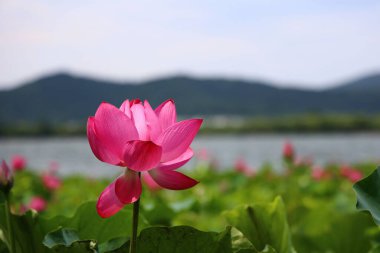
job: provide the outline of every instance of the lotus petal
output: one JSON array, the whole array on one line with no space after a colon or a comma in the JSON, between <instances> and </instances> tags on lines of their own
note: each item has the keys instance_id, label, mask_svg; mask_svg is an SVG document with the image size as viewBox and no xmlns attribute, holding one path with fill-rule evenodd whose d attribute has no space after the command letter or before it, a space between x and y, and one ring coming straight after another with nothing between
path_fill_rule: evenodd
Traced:
<instances>
[{"instance_id":1,"label":"lotus petal","mask_svg":"<svg viewBox=\"0 0 380 253\"><path fill-rule=\"evenodd\" d=\"M162 152L161 147L157 145L150 141L130 141L125 145L124 150L124 161L127 167L133 170L138 171L144 171L155 168L160 161Z\"/></svg>"},{"instance_id":2,"label":"lotus petal","mask_svg":"<svg viewBox=\"0 0 380 253\"><path fill-rule=\"evenodd\" d=\"M167 162L171 160L175 159L184 153L188 149L190 145L197 133L202 123L203 119L189 119L176 123L165 130L160 136L156 142L162 147L162 155L161 162Z\"/></svg>"},{"instance_id":3,"label":"lotus petal","mask_svg":"<svg viewBox=\"0 0 380 253\"><path fill-rule=\"evenodd\" d=\"M174 190L181 190L190 188L194 186L199 182L177 171L169 170L156 169L154 170L149 171L149 173L158 185L159 185L164 188Z\"/></svg>"}]
</instances>

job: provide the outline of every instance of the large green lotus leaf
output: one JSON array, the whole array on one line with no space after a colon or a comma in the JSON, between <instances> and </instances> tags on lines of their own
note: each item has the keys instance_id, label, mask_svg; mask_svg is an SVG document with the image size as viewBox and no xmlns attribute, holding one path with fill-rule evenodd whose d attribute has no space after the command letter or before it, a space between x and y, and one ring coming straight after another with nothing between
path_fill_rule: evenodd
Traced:
<instances>
[{"instance_id":1,"label":"large green lotus leaf","mask_svg":"<svg viewBox=\"0 0 380 253\"><path fill-rule=\"evenodd\" d=\"M212 232L203 232L188 226L178 226L174 227L153 227L142 230L138 238L137 243L138 253L159 253L163 252L178 253L232 253L231 238L231 228L228 227L225 231L220 233Z\"/></svg>"},{"instance_id":2,"label":"large green lotus leaf","mask_svg":"<svg viewBox=\"0 0 380 253\"><path fill-rule=\"evenodd\" d=\"M129 246L129 238L121 237L119 238L115 238L103 243L98 246L98 252L101 253L106 253L110 252L115 253L121 253L128 252Z\"/></svg>"},{"instance_id":3,"label":"large green lotus leaf","mask_svg":"<svg viewBox=\"0 0 380 253\"><path fill-rule=\"evenodd\" d=\"M175 227L152 227L142 230L137 240L137 253L159 253L163 252L180 253L232 253L231 238L231 228L229 227L224 231L220 233L212 232L203 232L188 226L179 226ZM129 246L129 241L126 242L123 238L117 238L101 244L98 248L98 253L117 253L128 252ZM247 251L247 253L256 253L256 251Z\"/></svg>"},{"instance_id":4,"label":"large green lotus leaf","mask_svg":"<svg viewBox=\"0 0 380 253\"><path fill-rule=\"evenodd\" d=\"M333 215L334 219L331 221L330 228L329 232L319 235L314 238L321 246L322 244L324 250L329 250L333 252L358 253L364 252L368 252L371 248L371 239L370 230L378 229L369 215L364 213L349 213L347 214L337 215Z\"/></svg>"},{"instance_id":5,"label":"large green lotus leaf","mask_svg":"<svg viewBox=\"0 0 380 253\"><path fill-rule=\"evenodd\" d=\"M47 248L43 246L42 242L45 232L41 226L41 219L37 213L33 211L29 211L22 215L11 215L11 221L13 229L14 238L16 246L16 252L29 253L33 253L37 252L41 253L50 252ZM2 238L9 243L7 223L6 218L4 196L0 197L0 228L3 233Z\"/></svg>"},{"instance_id":6,"label":"large green lotus leaf","mask_svg":"<svg viewBox=\"0 0 380 253\"><path fill-rule=\"evenodd\" d=\"M58 216L47 220L43 224L45 231L51 231L56 229L59 227L68 228L76 230L79 240L95 240L100 244L114 238L123 237L127 238L131 234L132 224L132 205L127 206L111 217L104 219L99 216L96 211L96 202L88 202L81 205L77 210L73 217L67 218L68 217ZM142 229L148 225L145 219L140 214L139 225L139 229Z\"/></svg>"},{"instance_id":7,"label":"large green lotus leaf","mask_svg":"<svg viewBox=\"0 0 380 253\"><path fill-rule=\"evenodd\" d=\"M356 183L353 187L356 193L357 197L357 209L362 210L366 210L370 212L376 224L380 225L380 166L374 172L367 177Z\"/></svg>"},{"instance_id":8,"label":"large green lotus leaf","mask_svg":"<svg viewBox=\"0 0 380 253\"><path fill-rule=\"evenodd\" d=\"M334 209L321 206L319 210L308 211L308 214L300 220L297 230L293 233L293 242L299 252L336 252L355 253L368 252L371 247L371 243L372 239L375 239L378 229L369 214L356 212L352 213L346 213L338 212Z\"/></svg>"},{"instance_id":9,"label":"large green lotus leaf","mask_svg":"<svg viewBox=\"0 0 380 253\"><path fill-rule=\"evenodd\" d=\"M121 237L112 239L99 245L95 239L91 240L82 240L78 234L78 231L68 228L60 228L47 234L44 239L43 244L47 247L55 252L64 253L71 253L69 252L78 253L83 253L87 252L92 253L111 253L127 252L129 244L129 238L125 237Z\"/></svg>"},{"instance_id":10,"label":"large green lotus leaf","mask_svg":"<svg viewBox=\"0 0 380 253\"><path fill-rule=\"evenodd\" d=\"M67 247L71 246L74 242L80 240L79 236L77 235L77 231L76 231L72 229L68 229L64 228L65 229L60 229L53 231L46 235L43 242L45 246L51 248L57 245L61 245Z\"/></svg>"},{"instance_id":11,"label":"large green lotus leaf","mask_svg":"<svg viewBox=\"0 0 380 253\"><path fill-rule=\"evenodd\" d=\"M49 248L54 250L54 252L65 253L83 253L87 252L92 253L97 253L96 246L96 242L89 240L80 240L80 239L76 231L72 229L68 229L64 228L65 229L59 229L51 232L46 235L44 239L43 244Z\"/></svg>"},{"instance_id":12,"label":"large green lotus leaf","mask_svg":"<svg viewBox=\"0 0 380 253\"><path fill-rule=\"evenodd\" d=\"M279 253L289 253L294 252L292 245L290 232L287 221L285 207L281 198L282 197L276 197L274 201L270 203L240 206L231 211L225 212L225 215L229 223L241 231L246 238L250 241L258 252L263 251L266 247L270 246Z\"/></svg>"}]
</instances>

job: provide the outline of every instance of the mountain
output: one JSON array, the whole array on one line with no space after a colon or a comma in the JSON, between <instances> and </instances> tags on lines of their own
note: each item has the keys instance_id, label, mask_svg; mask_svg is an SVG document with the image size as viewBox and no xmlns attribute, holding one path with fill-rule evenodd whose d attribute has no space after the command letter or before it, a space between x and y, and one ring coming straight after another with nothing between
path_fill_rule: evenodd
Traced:
<instances>
[{"instance_id":1,"label":"mountain","mask_svg":"<svg viewBox=\"0 0 380 253\"><path fill-rule=\"evenodd\" d=\"M361 93L380 93L380 73L376 73L369 75L346 83L338 86L330 90L333 91L339 92L354 93L358 92Z\"/></svg>"},{"instance_id":2,"label":"mountain","mask_svg":"<svg viewBox=\"0 0 380 253\"><path fill-rule=\"evenodd\" d=\"M93 115L99 105L103 100L119 106L125 98L134 98L147 99L151 102L152 106L156 106L161 102L169 98L175 99L178 113L182 115L241 115L245 116L268 115L298 114L311 112L318 113L380 113L380 75L369 76L331 89L320 91L306 90L291 88L280 88L264 82L211 78L195 78L184 76L178 76L153 80L140 83L120 83L97 80L60 73L26 83L12 90L0 91L0 122L4 123L23 122L47 122L84 121L89 115Z\"/></svg>"}]
</instances>

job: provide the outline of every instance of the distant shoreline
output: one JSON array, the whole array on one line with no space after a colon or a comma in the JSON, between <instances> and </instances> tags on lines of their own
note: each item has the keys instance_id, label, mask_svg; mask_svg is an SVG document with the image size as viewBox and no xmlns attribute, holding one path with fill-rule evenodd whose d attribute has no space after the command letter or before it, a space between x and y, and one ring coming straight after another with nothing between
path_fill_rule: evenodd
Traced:
<instances>
[{"instance_id":1,"label":"distant shoreline","mask_svg":"<svg viewBox=\"0 0 380 253\"><path fill-rule=\"evenodd\" d=\"M290 134L347 133L380 133L380 115L354 115L332 114L308 114L306 115L280 116L272 117L231 118L221 121L214 117L206 118L202 127L200 133L209 135L218 134ZM0 124L0 137L40 137L45 137L86 136L86 122L54 123L41 122L35 123L24 122L15 124Z\"/></svg>"}]
</instances>

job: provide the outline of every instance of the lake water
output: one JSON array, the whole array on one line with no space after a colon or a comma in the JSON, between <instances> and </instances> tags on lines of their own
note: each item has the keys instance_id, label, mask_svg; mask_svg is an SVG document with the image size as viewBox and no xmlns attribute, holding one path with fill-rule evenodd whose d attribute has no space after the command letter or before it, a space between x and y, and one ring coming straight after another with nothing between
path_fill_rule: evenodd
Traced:
<instances>
[{"instance_id":1,"label":"lake water","mask_svg":"<svg viewBox=\"0 0 380 253\"><path fill-rule=\"evenodd\" d=\"M281 168L281 156L283 143L288 140L294 144L298 156L309 157L317 164L322 165L328 162L341 162L380 161L380 134L364 134L318 134L296 135L273 134L257 135L229 135L197 136L192 146L195 151L206 150L209 156L215 158L221 168L231 167L238 157L244 158L250 166L257 168L268 161L279 169ZM35 170L45 170L52 161L58 162L60 174L65 175L79 173L95 177L116 175L121 170L103 163L97 160L92 153L86 138L14 138L0 139L0 157L9 161L12 154L21 154L27 158L29 167ZM187 167L194 165L197 161L194 157Z\"/></svg>"}]
</instances>

